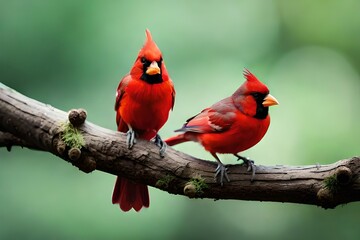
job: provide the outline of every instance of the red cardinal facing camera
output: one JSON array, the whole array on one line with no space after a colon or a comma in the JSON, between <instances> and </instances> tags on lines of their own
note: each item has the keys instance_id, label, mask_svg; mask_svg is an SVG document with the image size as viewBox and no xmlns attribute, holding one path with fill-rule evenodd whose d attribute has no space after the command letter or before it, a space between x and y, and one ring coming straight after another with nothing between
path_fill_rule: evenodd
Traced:
<instances>
[{"instance_id":1,"label":"red cardinal facing camera","mask_svg":"<svg viewBox=\"0 0 360 240\"><path fill-rule=\"evenodd\" d=\"M175 92L173 84L168 75L162 56L161 52L153 40L149 30L146 30L146 41L143 47L140 51L130 72L121 80L117 89L115 107L118 131L127 133L127 145L130 150L136 142L136 138L147 140L154 140L156 145L160 146L160 155L163 156L166 149L166 145L161 139L158 132L168 119L169 111L173 108L175 96ZM143 207L149 207L149 197L147 185L138 184L130 180L118 176L116 182L113 193L112 200L112 204L118 204L123 211L128 211L133 207L137 212Z\"/></svg>"},{"instance_id":2,"label":"red cardinal facing camera","mask_svg":"<svg viewBox=\"0 0 360 240\"><path fill-rule=\"evenodd\" d=\"M248 171L252 170L252 180L255 174L255 166L253 161L239 155L238 153L248 149L257 144L263 137L267 131L270 123L270 117L268 113L268 106L278 105L278 101L269 93L268 87L261 82L249 71L245 70L244 75L247 81L237 89L232 96L224 99L205 109L197 115L187 120L181 129L176 130L176 132L185 132L164 141L170 146L189 141L199 142L205 149L211 153L218 163L218 166L215 171L215 179L219 174L221 186L222 185L224 176L228 182L227 170L218 157L216 153L229 153L234 155L239 159L243 160L248 167Z\"/></svg>"}]
</instances>

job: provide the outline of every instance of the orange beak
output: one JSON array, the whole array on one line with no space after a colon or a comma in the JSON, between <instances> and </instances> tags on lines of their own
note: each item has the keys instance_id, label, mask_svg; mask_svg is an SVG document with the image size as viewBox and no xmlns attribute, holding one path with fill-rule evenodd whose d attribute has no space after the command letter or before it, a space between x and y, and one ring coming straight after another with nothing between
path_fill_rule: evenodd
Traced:
<instances>
[{"instance_id":1,"label":"orange beak","mask_svg":"<svg viewBox=\"0 0 360 240\"><path fill-rule=\"evenodd\" d=\"M161 71L156 61L153 61L147 69L146 72L146 74L151 75L160 74Z\"/></svg>"},{"instance_id":2,"label":"orange beak","mask_svg":"<svg viewBox=\"0 0 360 240\"><path fill-rule=\"evenodd\" d=\"M274 105L278 105L279 103L276 99L276 98L269 94L264 98L264 100L262 104L265 107L273 106Z\"/></svg>"}]
</instances>

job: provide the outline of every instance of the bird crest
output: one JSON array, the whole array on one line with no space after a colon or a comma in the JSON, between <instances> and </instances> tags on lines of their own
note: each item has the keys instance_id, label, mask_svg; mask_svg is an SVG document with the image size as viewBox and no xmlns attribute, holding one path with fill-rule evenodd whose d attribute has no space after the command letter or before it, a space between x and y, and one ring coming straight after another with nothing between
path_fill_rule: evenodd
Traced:
<instances>
[{"instance_id":1,"label":"bird crest","mask_svg":"<svg viewBox=\"0 0 360 240\"><path fill-rule=\"evenodd\" d=\"M156 44L153 40L152 36L149 30L147 28L146 31L146 40L142 49L141 50L140 49L139 56L143 57L143 56L150 61L156 61L160 60L161 56L162 55L160 50Z\"/></svg>"},{"instance_id":2,"label":"bird crest","mask_svg":"<svg viewBox=\"0 0 360 240\"><path fill-rule=\"evenodd\" d=\"M237 93L246 94L244 93L257 92L267 94L269 93L269 91L266 85L261 82L258 78L247 69L245 68L243 73L246 80L246 82L235 92Z\"/></svg>"},{"instance_id":3,"label":"bird crest","mask_svg":"<svg viewBox=\"0 0 360 240\"><path fill-rule=\"evenodd\" d=\"M246 80L250 82L257 81L259 81L255 75L251 73L248 69L245 68L243 73Z\"/></svg>"}]
</instances>

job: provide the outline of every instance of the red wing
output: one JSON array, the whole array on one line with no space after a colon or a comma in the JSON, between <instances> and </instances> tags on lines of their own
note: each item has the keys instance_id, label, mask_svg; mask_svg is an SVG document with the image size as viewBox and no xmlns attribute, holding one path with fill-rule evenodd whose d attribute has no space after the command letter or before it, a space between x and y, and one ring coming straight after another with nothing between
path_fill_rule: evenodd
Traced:
<instances>
[{"instance_id":1,"label":"red wing","mask_svg":"<svg viewBox=\"0 0 360 240\"><path fill-rule=\"evenodd\" d=\"M236 117L236 113L235 113L233 104L227 99L221 101L208 108L204 109L201 113L187 120L187 122L182 128L176 131L191 132L205 133L216 132L221 132L225 131L230 128Z\"/></svg>"},{"instance_id":2,"label":"red wing","mask_svg":"<svg viewBox=\"0 0 360 240\"><path fill-rule=\"evenodd\" d=\"M128 128L126 124L122 119L120 114L119 111L118 111L121 105L121 100L125 91L125 89L128 84L131 80L131 76L128 74L121 80L118 86L116 93L115 109L116 113L116 122L118 127L118 131L125 132L129 129Z\"/></svg>"},{"instance_id":3,"label":"red wing","mask_svg":"<svg viewBox=\"0 0 360 240\"><path fill-rule=\"evenodd\" d=\"M174 86L174 85L171 79L169 79L170 84L172 88L172 109L173 109L175 102L175 98L176 92Z\"/></svg>"},{"instance_id":4,"label":"red wing","mask_svg":"<svg viewBox=\"0 0 360 240\"><path fill-rule=\"evenodd\" d=\"M119 109L120 105L121 99L125 91L125 89L128 84L131 80L131 77L128 73L127 75L123 77L118 86L116 93L115 110L116 112Z\"/></svg>"}]
</instances>

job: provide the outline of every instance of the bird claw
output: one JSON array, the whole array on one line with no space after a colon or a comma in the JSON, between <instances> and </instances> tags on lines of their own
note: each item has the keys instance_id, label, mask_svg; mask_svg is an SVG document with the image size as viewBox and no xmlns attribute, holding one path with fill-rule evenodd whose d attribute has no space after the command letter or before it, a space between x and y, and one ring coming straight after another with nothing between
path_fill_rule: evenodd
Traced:
<instances>
[{"instance_id":1,"label":"bird claw","mask_svg":"<svg viewBox=\"0 0 360 240\"><path fill-rule=\"evenodd\" d=\"M126 141L128 149L131 149L134 145L136 143L135 132L131 129L130 129L126 132L127 140L128 141Z\"/></svg>"},{"instance_id":2,"label":"bird claw","mask_svg":"<svg viewBox=\"0 0 360 240\"><path fill-rule=\"evenodd\" d=\"M159 153L160 157L162 157L162 159L165 155L165 151L166 153L167 146L166 142L164 142L161 138L159 134L156 134L155 139L155 141L154 141L156 145L160 148Z\"/></svg>"},{"instance_id":3,"label":"bird claw","mask_svg":"<svg viewBox=\"0 0 360 240\"><path fill-rule=\"evenodd\" d=\"M230 180L227 173L228 168L227 168L222 164L220 162L215 170L215 179L216 181L219 174L220 178L220 183L222 187L223 185L223 180L225 176L226 181L229 182L230 182Z\"/></svg>"},{"instance_id":4,"label":"bird claw","mask_svg":"<svg viewBox=\"0 0 360 240\"><path fill-rule=\"evenodd\" d=\"M235 156L238 157L237 161L242 160L243 162L243 164L247 166L247 172L252 172L252 175L250 181L253 182L255 176L256 168L256 164L255 166L254 161L246 157L240 156L236 154Z\"/></svg>"},{"instance_id":5,"label":"bird claw","mask_svg":"<svg viewBox=\"0 0 360 240\"><path fill-rule=\"evenodd\" d=\"M255 176L256 168L256 167L253 160L249 160L246 162L245 160L244 165L245 163L248 167L247 170L248 172L252 171L252 173L250 181L253 182Z\"/></svg>"}]
</instances>

